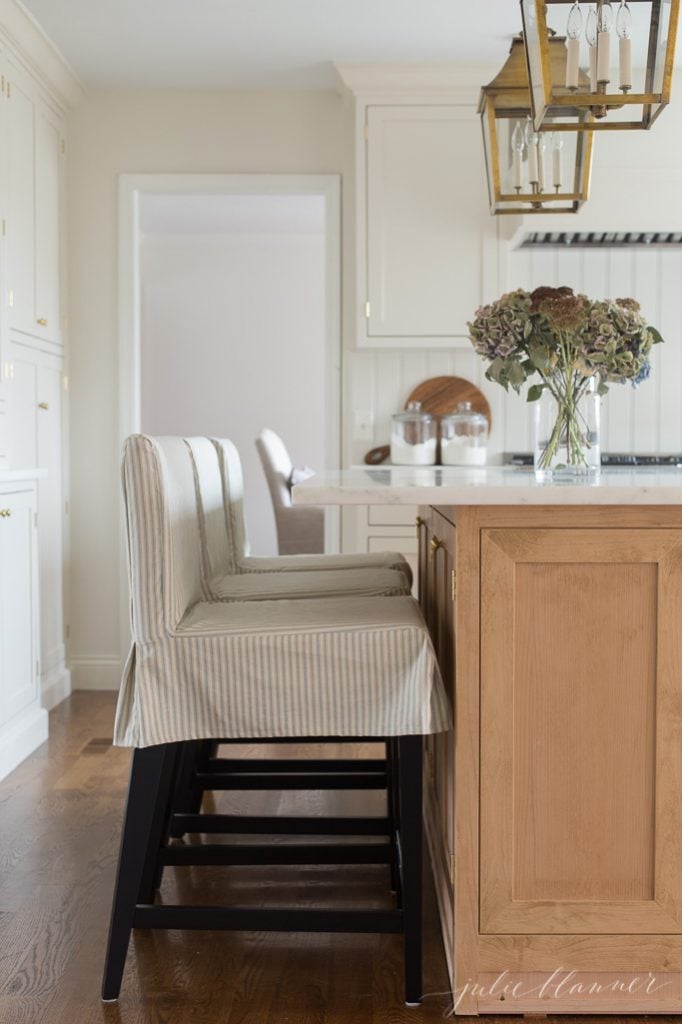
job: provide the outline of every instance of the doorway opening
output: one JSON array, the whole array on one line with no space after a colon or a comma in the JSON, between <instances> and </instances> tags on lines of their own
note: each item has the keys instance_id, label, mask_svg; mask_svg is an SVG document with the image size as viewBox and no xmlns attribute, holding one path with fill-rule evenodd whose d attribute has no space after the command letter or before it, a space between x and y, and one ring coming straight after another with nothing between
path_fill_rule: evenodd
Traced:
<instances>
[{"instance_id":1,"label":"doorway opening","mask_svg":"<svg viewBox=\"0 0 682 1024\"><path fill-rule=\"evenodd\" d=\"M253 553L276 554L276 535L270 497L253 441L263 427L270 427L283 438L295 462L321 470L340 466L340 186L336 175L123 175L120 181L119 443L130 433L228 436L238 447L244 467L245 509ZM339 550L339 515L328 515L325 550ZM127 644L127 576L121 575L122 647Z\"/></svg>"}]
</instances>

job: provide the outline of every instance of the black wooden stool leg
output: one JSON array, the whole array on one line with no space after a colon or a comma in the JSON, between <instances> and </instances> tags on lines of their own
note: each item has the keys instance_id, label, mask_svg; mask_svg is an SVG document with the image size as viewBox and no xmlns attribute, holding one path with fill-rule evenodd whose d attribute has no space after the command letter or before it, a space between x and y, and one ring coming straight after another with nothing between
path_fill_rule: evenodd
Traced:
<instances>
[{"instance_id":1,"label":"black wooden stool leg","mask_svg":"<svg viewBox=\"0 0 682 1024\"><path fill-rule=\"evenodd\" d=\"M405 963L405 1002L409 1007L421 1003L422 969L422 736L405 736L398 740L399 753L398 764L400 796L400 848L401 854Z\"/></svg>"},{"instance_id":2,"label":"black wooden stool leg","mask_svg":"<svg viewBox=\"0 0 682 1024\"><path fill-rule=\"evenodd\" d=\"M385 740L386 760L387 788L387 817L389 821L391 843L394 848L395 855L390 867L391 890L397 897L398 904L400 907L400 877L399 860L396 847L398 820L398 803L397 799L398 787L398 766L394 741L391 737Z\"/></svg>"},{"instance_id":3,"label":"black wooden stool leg","mask_svg":"<svg viewBox=\"0 0 682 1024\"><path fill-rule=\"evenodd\" d=\"M179 814L187 814L198 813L197 802L197 794L193 785L193 779L200 755L201 741L189 741L182 744L178 759L178 763L173 798L173 812ZM181 838L184 833L182 829L175 828L171 822L170 835L174 838ZM199 805L201 800L201 794L199 790Z\"/></svg>"},{"instance_id":4,"label":"black wooden stool leg","mask_svg":"<svg viewBox=\"0 0 682 1024\"><path fill-rule=\"evenodd\" d=\"M111 1001L118 999L139 890L149 852L149 846L160 790L169 762L175 755L175 745L160 745L134 750L119 856L102 988L102 1000Z\"/></svg>"},{"instance_id":5,"label":"black wooden stool leg","mask_svg":"<svg viewBox=\"0 0 682 1024\"><path fill-rule=\"evenodd\" d=\"M160 888L163 871L163 862L160 854L162 849L166 847L169 841L174 807L174 798L177 785L178 770L183 744L177 743L169 746L168 755L165 759L151 828L137 902L141 904L145 904L153 902L156 891Z\"/></svg>"}]
</instances>

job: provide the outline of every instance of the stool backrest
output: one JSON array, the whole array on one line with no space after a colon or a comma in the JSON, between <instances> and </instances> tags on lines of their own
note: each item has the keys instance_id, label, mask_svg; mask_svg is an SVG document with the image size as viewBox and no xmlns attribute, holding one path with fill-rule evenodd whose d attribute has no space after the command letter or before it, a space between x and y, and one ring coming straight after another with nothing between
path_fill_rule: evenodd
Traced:
<instances>
[{"instance_id":1,"label":"stool backrest","mask_svg":"<svg viewBox=\"0 0 682 1024\"><path fill-rule=\"evenodd\" d=\"M191 606L207 597L202 575L202 553L197 508L195 477L189 448L184 439L177 437L152 438L144 435L133 435L125 442L122 471L127 525L129 570L131 589L133 640L149 640L160 636L169 629L173 630Z\"/></svg>"},{"instance_id":2,"label":"stool backrest","mask_svg":"<svg viewBox=\"0 0 682 1024\"><path fill-rule=\"evenodd\" d=\"M208 437L192 437L185 439L192 456L196 484L197 502L202 543L204 577L209 587L212 581L228 573L238 572L232 517L226 500L217 446Z\"/></svg>"},{"instance_id":3,"label":"stool backrest","mask_svg":"<svg viewBox=\"0 0 682 1024\"><path fill-rule=\"evenodd\" d=\"M250 552L244 512L244 487L241 461L237 448L229 439L211 439L217 453L222 483L226 521L236 568L231 571L237 571L240 563Z\"/></svg>"},{"instance_id":4,"label":"stool backrest","mask_svg":"<svg viewBox=\"0 0 682 1024\"><path fill-rule=\"evenodd\" d=\"M290 455L282 439L275 432L268 428L264 428L257 438L255 443L261 460L276 516L279 509L292 506L290 482L292 472L294 468Z\"/></svg>"}]
</instances>

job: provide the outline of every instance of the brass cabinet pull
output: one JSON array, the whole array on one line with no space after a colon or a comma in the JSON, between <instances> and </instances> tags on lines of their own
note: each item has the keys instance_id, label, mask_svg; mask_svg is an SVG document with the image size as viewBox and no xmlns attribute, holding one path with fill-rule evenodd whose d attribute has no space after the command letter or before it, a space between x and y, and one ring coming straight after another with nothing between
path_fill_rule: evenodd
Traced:
<instances>
[{"instance_id":1,"label":"brass cabinet pull","mask_svg":"<svg viewBox=\"0 0 682 1024\"><path fill-rule=\"evenodd\" d=\"M430 558L433 560L436 554L439 549L443 548L443 543L438 537L434 535L431 539L430 544Z\"/></svg>"},{"instance_id":2,"label":"brass cabinet pull","mask_svg":"<svg viewBox=\"0 0 682 1024\"><path fill-rule=\"evenodd\" d=\"M37 405L39 409L47 411L49 408L49 404L46 402L41 402Z\"/></svg>"},{"instance_id":3,"label":"brass cabinet pull","mask_svg":"<svg viewBox=\"0 0 682 1024\"><path fill-rule=\"evenodd\" d=\"M37 318L37 324L41 326L45 327L49 324L46 318Z\"/></svg>"},{"instance_id":4,"label":"brass cabinet pull","mask_svg":"<svg viewBox=\"0 0 682 1024\"><path fill-rule=\"evenodd\" d=\"M421 528L426 525L424 519L420 516L416 516L415 523L417 534L419 536Z\"/></svg>"},{"instance_id":5,"label":"brass cabinet pull","mask_svg":"<svg viewBox=\"0 0 682 1024\"><path fill-rule=\"evenodd\" d=\"M5 509L0 509L0 517L6 518L11 517L13 511L9 508L3 508Z\"/></svg>"}]
</instances>

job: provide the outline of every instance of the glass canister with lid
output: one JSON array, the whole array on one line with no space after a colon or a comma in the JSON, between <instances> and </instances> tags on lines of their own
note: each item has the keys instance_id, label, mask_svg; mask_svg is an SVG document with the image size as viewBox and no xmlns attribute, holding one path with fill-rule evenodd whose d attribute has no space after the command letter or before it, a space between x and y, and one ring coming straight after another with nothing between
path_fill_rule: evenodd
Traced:
<instances>
[{"instance_id":1,"label":"glass canister with lid","mask_svg":"<svg viewBox=\"0 0 682 1024\"><path fill-rule=\"evenodd\" d=\"M437 442L436 420L431 414L422 410L421 402L410 402L404 412L394 415L392 419L391 444L390 446L391 462L395 465L415 466L422 465L432 465L436 464Z\"/></svg>"},{"instance_id":2,"label":"glass canister with lid","mask_svg":"<svg viewBox=\"0 0 682 1024\"><path fill-rule=\"evenodd\" d=\"M460 402L454 412L441 418L440 431L441 453L441 463L445 465L466 466L485 466L487 457L488 421L484 415L473 410L472 402Z\"/></svg>"}]
</instances>

